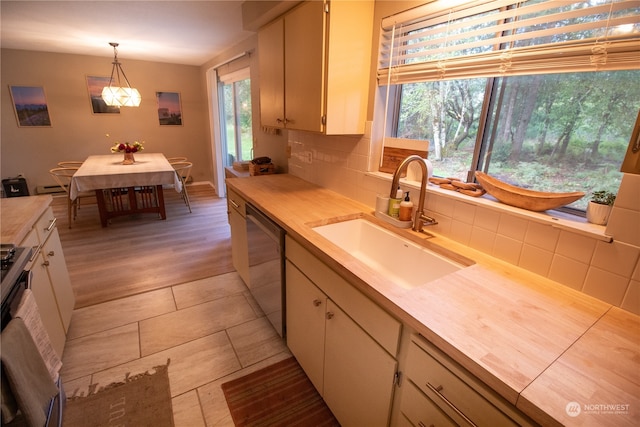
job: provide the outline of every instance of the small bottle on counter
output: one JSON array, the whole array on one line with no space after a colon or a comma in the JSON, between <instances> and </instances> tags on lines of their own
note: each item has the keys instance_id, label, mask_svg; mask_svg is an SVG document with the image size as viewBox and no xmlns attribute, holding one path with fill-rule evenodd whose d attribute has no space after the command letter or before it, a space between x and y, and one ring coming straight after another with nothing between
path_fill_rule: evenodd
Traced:
<instances>
[{"instance_id":1,"label":"small bottle on counter","mask_svg":"<svg viewBox=\"0 0 640 427\"><path fill-rule=\"evenodd\" d=\"M399 185L396 193L396 197L389 200L389 208L388 215L394 218L399 218L400 207L400 203L402 202L403 197L403 193Z\"/></svg>"},{"instance_id":2,"label":"small bottle on counter","mask_svg":"<svg viewBox=\"0 0 640 427\"><path fill-rule=\"evenodd\" d=\"M404 221L410 221L412 216L413 204L410 199L408 190L405 194L404 200L400 203L399 212L399 220Z\"/></svg>"}]
</instances>

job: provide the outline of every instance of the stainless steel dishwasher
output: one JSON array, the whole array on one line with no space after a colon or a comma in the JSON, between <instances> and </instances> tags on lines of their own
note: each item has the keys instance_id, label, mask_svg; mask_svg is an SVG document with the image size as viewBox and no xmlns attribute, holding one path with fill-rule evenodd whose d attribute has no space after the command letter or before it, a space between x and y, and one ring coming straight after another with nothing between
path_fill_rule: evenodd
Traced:
<instances>
[{"instance_id":1,"label":"stainless steel dishwasher","mask_svg":"<svg viewBox=\"0 0 640 427\"><path fill-rule=\"evenodd\" d=\"M268 319L281 337L286 338L285 323L285 287L284 260L284 239L285 231L252 205L246 204L246 217L248 252L249 270L249 281L248 288Z\"/></svg>"}]
</instances>

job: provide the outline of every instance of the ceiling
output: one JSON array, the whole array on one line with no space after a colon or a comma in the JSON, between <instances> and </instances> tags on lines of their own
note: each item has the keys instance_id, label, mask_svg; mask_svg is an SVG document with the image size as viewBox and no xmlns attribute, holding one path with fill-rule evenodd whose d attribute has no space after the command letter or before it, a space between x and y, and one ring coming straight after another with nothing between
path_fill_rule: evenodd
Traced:
<instances>
[{"instance_id":1,"label":"ceiling","mask_svg":"<svg viewBox=\"0 0 640 427\"><path fill-rule=\"evenodd\" d=\"M254 31L243 30L242 1L186 1L182 0L128 1L61 1L1 0L0 31L2 48L113 57L113 49L108 42L119 42L118 58L185 64L198 66L214 58L228 48L253 35ZM280 2L262 2L263 5Z\"/></svg>"}]
</instances>

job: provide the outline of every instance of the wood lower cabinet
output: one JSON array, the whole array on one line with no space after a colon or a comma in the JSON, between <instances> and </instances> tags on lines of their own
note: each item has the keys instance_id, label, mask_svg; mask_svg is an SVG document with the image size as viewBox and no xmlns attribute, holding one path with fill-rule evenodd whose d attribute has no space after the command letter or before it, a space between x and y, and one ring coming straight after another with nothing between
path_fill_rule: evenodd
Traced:
<instances>
[{"instance_id":1,"label":"wood lower cabinet","mask_svg":"<svg viewBox=\"0 0 640 427\"><path fill-rule=\"evenodd\" d=\"M60 239L52 209L49 207L41 216L32 229L19 245L33 248L34 253L31 261L27 267L32 273L31 282L31 287L44 326L55 351L62 357L66 340L66 334L69 328L75 303L75 299Z\"/></svg>"},{"instance_id":2,"label":"wood lower cabinet","mask_svg":"<svg viewBox=\"0 0 640 427\"><path fill-rule=\"evenodd\" d=\"M415 427L428 426L453 426L457 425L498 426L523 426L536 425L531 420L456 363L430 343L420 336L414 335L411 339L404 371L406 379L403 386L400 406L402 413Z\"/></svg>"},{"instance_id":3,"label":"wood lower cabinet","mask_svg":"<svg viewBox=\"0 0 640 427\"><path fill-rule=\"evenodd\" d=\"M400 328L400 324L377 306L368 307L370 300L346 282L333 276L330 270L291 239L287 239L286 283L287 313L287 345L342 426L387 426L390 418L397 368L394 350L397 350ZM387 351L379 341L385 341L392 352ZM356 291L345 300L345 288L347 293ZM350 304L357 308L349 311Z\"/></svg>"}]
</instances>

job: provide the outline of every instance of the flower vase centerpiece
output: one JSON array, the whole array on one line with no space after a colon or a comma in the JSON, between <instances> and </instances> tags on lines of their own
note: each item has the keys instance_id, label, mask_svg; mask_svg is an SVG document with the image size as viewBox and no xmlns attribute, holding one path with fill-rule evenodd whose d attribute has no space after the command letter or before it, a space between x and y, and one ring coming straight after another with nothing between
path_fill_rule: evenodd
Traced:
<instances>
[{"instance_id":1,"label":"flower vase centerpiece","mask_svg":"<svg viewBox=\"0 0 640 427\"><path fill-rule=\"evenodd\" d=\"M111 148L111 152L113 153L124 152L124 159L122 163L124 165L130 165L135 163L134 153L135 153L144 149L143 143L135 140L132 144L127 142L123 143L116 142L114 146Z\"/></svg>"}]
</instances>

